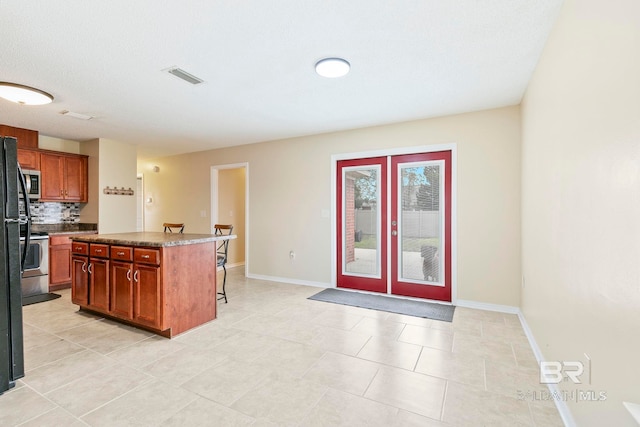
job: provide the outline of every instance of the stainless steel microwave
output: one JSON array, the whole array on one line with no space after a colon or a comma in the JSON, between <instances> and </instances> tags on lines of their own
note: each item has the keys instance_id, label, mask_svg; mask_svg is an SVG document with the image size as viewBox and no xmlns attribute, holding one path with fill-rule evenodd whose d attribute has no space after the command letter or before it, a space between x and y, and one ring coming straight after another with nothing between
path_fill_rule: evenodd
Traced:
<instances>
[{"instance_id":1,"label":"stainless steel microwave","mask_svg":"<svg viewBox=\"0 0 640 427\"><path fill-rule=\"evenodd\" d=\"M23 170L26 182L26 187L29 199L40 199L41 195L41 172L33 170ZM23 194L21 192L19 197L23 198Z\"/></svg>"}]
</instances>

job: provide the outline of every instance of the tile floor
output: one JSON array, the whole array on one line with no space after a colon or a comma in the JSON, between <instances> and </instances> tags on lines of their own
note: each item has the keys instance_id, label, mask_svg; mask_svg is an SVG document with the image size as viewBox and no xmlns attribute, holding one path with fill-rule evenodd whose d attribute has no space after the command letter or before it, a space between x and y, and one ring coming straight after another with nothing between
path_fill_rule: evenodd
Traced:
<instances>
[{"instance_id":1,"label":"tile floor","mask_svg":"<svg viewBox=\"0 0 640 427\"><path fill-rule=\"evenodd\" d=\"M516 316L457 307L453 322L449 323L315 301L305 299L322 289L244 278L243 268L230 269L227 288L229 304L219 304L219 319L170 340L82 312L70 303L70 291L62 291L62 299L24 307L26 377L0 398L0 425L5 426L337 426L563 426L553 403L523 399L523 393L545 389L539 384L536 361Z\"/></svg>"}]
</instances>

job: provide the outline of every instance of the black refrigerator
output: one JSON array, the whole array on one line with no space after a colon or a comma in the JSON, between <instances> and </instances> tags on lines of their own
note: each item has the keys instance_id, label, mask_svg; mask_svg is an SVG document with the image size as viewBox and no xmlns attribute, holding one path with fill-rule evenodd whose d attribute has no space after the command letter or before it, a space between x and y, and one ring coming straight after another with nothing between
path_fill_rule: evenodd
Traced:
<instances>
[{"instance_id":1,"label":"black refrigerator","mask_svg":"<svg viewBox=\"0 0 640 427\"><path fill-rule=\"evenodd\" d=\"M17 143L15 138L0 138L1 145L0 154L0 199L3 207L0 211L3 226L0 226L0 394L14 386L16 380L24 376L23 334L21 276L25 255L20 253L20 223L26 223L28 231L25 240L30 238L30 220L20 217L18 205L19 190L26 194L24 177L17 162ZM28 213L28 197L24 197L26 208ZM29 246L26 240L25 249Z\"/></svg>"}]
</instances>

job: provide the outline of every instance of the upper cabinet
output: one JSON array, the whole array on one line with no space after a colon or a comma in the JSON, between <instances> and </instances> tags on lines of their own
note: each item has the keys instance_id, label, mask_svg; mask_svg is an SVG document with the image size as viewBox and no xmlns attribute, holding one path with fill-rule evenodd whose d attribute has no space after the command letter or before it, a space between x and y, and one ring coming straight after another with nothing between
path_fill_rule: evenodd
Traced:
<instances>
[{"instance_id":1,"label":"upper cabinet","mask_svg":"<svg viewBox=\"0 0 640 427\"><path fill-rule=\"evenodd\" d=\"M38 149L38 131L31 130L27 129L17 128L5 125L0 125L0 136L9 137L15 137L17 140L17 147L20 148L34 149Z\"/></svg>"},{"instance_id":2,"label":"upper cabinet","mask_svg":"<svg viewBox=\"0 0 640 427\"><path fill-rule=\"evenodd\" d=\"M88 178L88 165L87 156L52 152L48 152L40 151L40 158L41 182L41 201L88 202L87 184Z\"/></svg>"},{"instance_id":3,"label":"upper cabinet","mask_svg":"<svg viewBox=\"0 0 640 427\"><path fill-rule=\"evenodd\" d=\"M39 151L30 149L20 149L20 147L17 151L17 159L22 169L29 170L40 170L40 155Z\"/></svg>"}]
</instances>

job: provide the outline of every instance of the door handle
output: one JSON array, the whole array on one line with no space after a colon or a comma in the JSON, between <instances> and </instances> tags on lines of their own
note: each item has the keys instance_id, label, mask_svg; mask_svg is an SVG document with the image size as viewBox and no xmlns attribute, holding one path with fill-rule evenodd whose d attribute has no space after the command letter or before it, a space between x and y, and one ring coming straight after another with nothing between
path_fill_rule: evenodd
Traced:
<instances>
[{"instance_id":1,"label":"door handle","mask_svg":"<svg viewBox=\"0 0 640 427\"><path fill-rule=\"evenodd\" d=\"M88 265L88 270L89 274L92 274L92 270L91 272L92 269L91 266L92 268L92 264L90 262Z\"/></svg>"},{"instance_id":2,"label":"door handle","mask_svg":"<svg viewBox=\"0 0 640 427\"><path fill-rule=\"evenodd\" d=\"M129 269L127 270L127 274L126 276L128 281L131 281L131 270Z\"/></svg>"},{"instance_id":3,"label":"door handle","mask_svg":"<svg viewBox=\"0 0 640 427\"><path fill-rule=\"evenodd\" d=\"M87 271L86 267L87 265L84 261L81 268L82 270L82 272L86 273Z\"/></svg>"},{"instance_id":4,"label":"door handle","mask_svg":"<svg viewBox=\"0 0 640 427\"><path fill-rule=\"evenodd\" d=\"M140 271L136 270L133 277L134 277L134 281L137 282L138 282L138 276L139 272Z\"/></svg>"}]
</instances>

